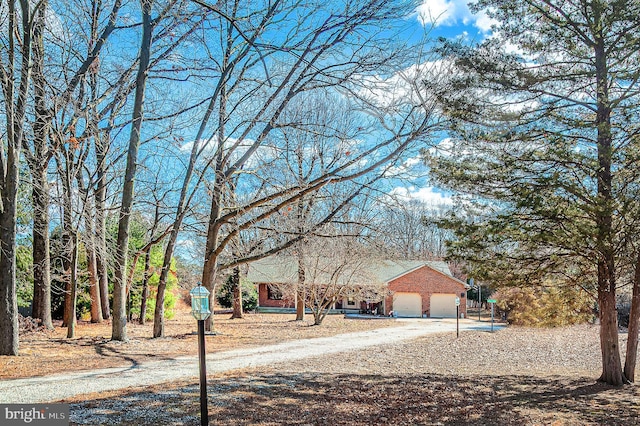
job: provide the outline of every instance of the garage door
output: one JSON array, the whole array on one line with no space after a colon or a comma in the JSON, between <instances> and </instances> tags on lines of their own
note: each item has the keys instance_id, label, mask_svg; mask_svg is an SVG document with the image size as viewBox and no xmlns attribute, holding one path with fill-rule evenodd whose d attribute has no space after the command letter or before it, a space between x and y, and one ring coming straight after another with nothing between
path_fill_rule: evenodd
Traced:
<instances>
[{"instance_id":1,"label":"garage door","mask_svg":"<svg viewBox=\"0 0 640 426\"><path fill-rule=\"evenodd\" d=\"M456 308L455 304L456 294L433 294L430 299L430 316L438 318L456 318Z\"/></svg>"},{"instance_id":2,"label":"garage door","mask_svg":"<svg viewBox=\"0 0 640 426\"><path fill-rule=\"evenodd\" d=\"M393 301L393 310L396 315L400 317L421 317L422 311L422 297L417 293L395 293Z\"/></svg>"}]
</instances>

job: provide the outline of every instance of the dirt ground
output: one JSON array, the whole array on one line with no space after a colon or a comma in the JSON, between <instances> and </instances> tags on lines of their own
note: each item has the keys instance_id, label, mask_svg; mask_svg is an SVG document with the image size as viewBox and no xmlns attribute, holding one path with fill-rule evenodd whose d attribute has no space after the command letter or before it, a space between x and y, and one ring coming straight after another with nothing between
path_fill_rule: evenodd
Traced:
<instances>
[{"instance_id":1,"label":"dirt ground","mask_svg":"<svg viewBox=\"0 0 640 426\"><path fill-rule=\"evenodd\" d=\"M615 425L638 425L640 392L637 387L617 389L588 380L559 377L554 379L522 376L454 376L431 374L394 375L354 374L348 375L326 374L302 374L244 372L208 380L208 412L210 424L223 425L548 425L556 426ZM197 384L180 384L175 386L161 386L75 402L71 401L72 425L199 425L199 388Z\"/></svg>"},{"instance_id":2,"label":"dirt ground","mask_svg":"<svg viewBox=\"0 0 640 426\"><path fill-rule=\"evenodd\" d=\"M272 365L268 367L208 376L208 414L212 425L486 425L640 425L640 386L632 385L616 388L595 382L600 370L598 327L590 325L552 329L509 328L494 333L480 332L447 333L425 336L408 342ZM80 324L77 339L63 339L65 329L58 329L49 337L45 332L24 336L20 357L0 357L1 377L23 377L70 370L122 365L196 353L195 322L184 311L168 324L165 339L151 339L151 326L130 325L131 342L125 343L109 342L110 325ZM200 425L199 386L192 380L83 396L63 401L71 405L71 425ZM244 320L229 320L229 314L218 314L215 320L217 335L206 338L208 352L271 343L279 340L326 336L398 324L392 320L346 320L340 316L328 317L326 324L316 327L293 321L291 315L248 315ZM623 352L627 335L620 333Z\"/></svg>"}]
</instances>

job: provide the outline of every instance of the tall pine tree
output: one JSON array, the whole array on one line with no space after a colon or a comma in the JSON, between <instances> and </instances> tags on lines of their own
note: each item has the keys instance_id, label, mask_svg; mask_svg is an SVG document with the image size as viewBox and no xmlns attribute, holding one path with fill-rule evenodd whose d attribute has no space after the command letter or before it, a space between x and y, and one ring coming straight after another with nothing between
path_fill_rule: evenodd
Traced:
<instances>
[{"instance_id":1,"label":"tall pine tree","mask_svg":"<svg viewBox=\"0 0 640 426\"><path fill-rule=\"evenodd\" d=\"M492 36L476 47L444 42L441 51L454 59L461 73L441 96L443 108L451 118L453 131L449 144L427 154L435 177L441 184L466 194L466 213L452 216L447 224L457 231L460 240L451 247L453 255L470 261L481 273L505 283L534 284L554 276L592 292L598 303L602 360L601 381L618 386L633 378L635 363L623 372L620 355L615 293L620 285L633 283L633 241L639 233L632 214L636 210L639 150L638 132L640 59L640 1L481 0L474 6L487 12L496 22ZM637 319L635 329L630 329L629 342L633 350L627 354L627 366L637 354Z\"/></svg>"}]
</instances>

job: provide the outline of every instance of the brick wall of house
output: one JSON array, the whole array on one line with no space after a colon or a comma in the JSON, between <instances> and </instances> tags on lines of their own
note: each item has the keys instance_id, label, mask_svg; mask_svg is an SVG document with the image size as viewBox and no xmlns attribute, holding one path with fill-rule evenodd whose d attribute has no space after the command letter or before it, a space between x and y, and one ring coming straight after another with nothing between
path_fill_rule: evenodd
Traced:
<instances>
[{"instance_id":1,"label":"brick wall of house","mask_svg":"<svg viewBox=\"0 0 640 426\"><path fill-rule=\"evenodd\" d=\"M278 300L268 299L268 289L267 284L262 283L258 285L259 295L259 306L262 307L288 308L294 308L296 302L285 299Z\"/></svg>"},{"instance_id":2,"label":"brick wall of house","mask_svg":"<svg viewBox=\"0 0 640 426\"><path fill-rule=\"evenodd\" d=\"M466 289L464 285L456 280L427 266L423 266L388 283L390 292L398 292L419 293L422 298L422 312L429 316L431 295L435 293L454 294L460 298L459 312L464 314L465 319L467 317L466 306ZM385 299L386 315L392 309L393 301L393 295L388 295Z\"/></svg>"}]
</instances>

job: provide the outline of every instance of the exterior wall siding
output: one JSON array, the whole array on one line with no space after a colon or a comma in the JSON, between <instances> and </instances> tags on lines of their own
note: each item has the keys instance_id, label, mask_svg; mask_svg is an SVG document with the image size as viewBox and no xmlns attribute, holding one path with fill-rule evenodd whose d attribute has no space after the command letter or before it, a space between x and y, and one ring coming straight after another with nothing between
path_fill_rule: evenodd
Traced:
<instances>
[{"instance_id":1,"label":"exterior wall siding","mask_svg":"<svg viewBox=\"0 0 640 426\"><path fill-rule=\"evenodd\" d=\"M430 303L431 295L435 293L450 294L456 294L460 299L459 312L467 318L466 305L466 289L464 285L456 280L427 266L423 266L411 272L401 276L389 282L389 289L391 293L398 292L419 293L422 298L422 313L428 317L430 316ZM389 294L385 299L386 315L393 309L393 294Z\"/></svg>"}]
</instances>

